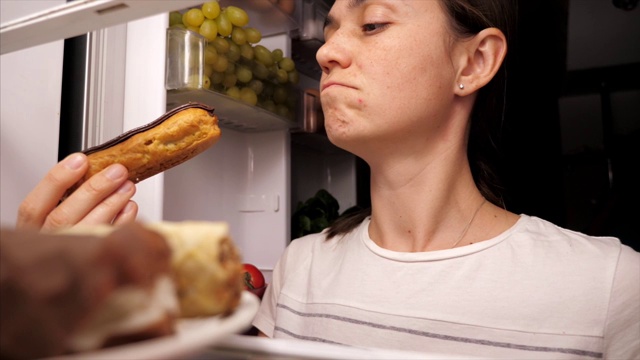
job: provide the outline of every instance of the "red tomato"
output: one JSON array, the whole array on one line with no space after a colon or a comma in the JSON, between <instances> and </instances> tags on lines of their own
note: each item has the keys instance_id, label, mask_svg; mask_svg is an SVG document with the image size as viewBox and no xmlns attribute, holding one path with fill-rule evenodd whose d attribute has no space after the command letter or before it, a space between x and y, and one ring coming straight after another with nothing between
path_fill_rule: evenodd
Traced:
<instances>
[{"instance_id":1,"label":"red tomato","mask_svg":"<svg viewBox=\"0 0 640 360\"><path fill-rule=\"evenodd\" d=\"M243 277L245 289L249 290L262 288L265 284L265 280L264 276L258 268L251 264L243 263L243 269L244 273Z\"/></svg>"}]
</instances>

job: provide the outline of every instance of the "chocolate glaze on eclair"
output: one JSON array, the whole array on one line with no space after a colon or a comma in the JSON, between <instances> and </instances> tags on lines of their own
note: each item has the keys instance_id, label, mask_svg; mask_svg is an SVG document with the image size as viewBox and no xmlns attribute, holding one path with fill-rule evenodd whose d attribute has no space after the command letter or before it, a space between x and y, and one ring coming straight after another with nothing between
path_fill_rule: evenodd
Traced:
<instances>
[{"instance_id":1,"label":"chocolate glaze on eclair","mask_svg":"<svg viewBox=\"0 0 640 360\"><path fill-rule=\"evenodd\" d=\"M63 199L77 189L83 182L112 164L118 163L124 165L128 170L128 179L136 183L182 163L196 156L217 142L221 134L217 117L214 113L214 108L201 103L190 102L169 111L154 121L128 131L102 144L83 150L89 161L89 168L83 178L67 191Z\"/></svg>"},{"instance_id":2,"label":"chocolate glaze on eclair","mask_svg":"<svg viewBox=\"0 0 640 360\"><path fill-rule=\"evenodd\" d=\"M86 155L87 155L109 148L126 140L137 134L144 132L157 126L179 112L191 108L200 108L208 112L210 116L214 116L214 112L215 108L201 103L193 102L189 102L173 109L164 114L157 119L149 123L130 130L110 140L82 151Z\"/></svg>"}]
</instances>

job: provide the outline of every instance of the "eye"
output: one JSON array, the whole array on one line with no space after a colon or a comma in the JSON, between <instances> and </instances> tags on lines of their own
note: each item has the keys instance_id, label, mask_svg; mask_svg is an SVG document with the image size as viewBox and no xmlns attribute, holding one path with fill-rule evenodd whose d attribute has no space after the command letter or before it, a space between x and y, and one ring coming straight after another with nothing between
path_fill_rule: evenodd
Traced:
<instances>
[{"instance_id":1,"label":"eye","mask_svg":"<svg viewBox=\"0 0 640 360\"><path fill-rule=\"evenodd\" d=\"M390 24L388 23L369 23L362 26L362 28L363 32L368 33L375 32L381 30L385 28Z\"/></svg>"}]
</instances>

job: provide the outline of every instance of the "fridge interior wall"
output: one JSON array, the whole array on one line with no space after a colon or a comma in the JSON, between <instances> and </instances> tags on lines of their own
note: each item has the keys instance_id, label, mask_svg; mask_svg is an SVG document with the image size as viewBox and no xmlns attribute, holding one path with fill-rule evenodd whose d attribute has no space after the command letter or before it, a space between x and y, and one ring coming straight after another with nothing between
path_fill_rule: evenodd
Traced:
<instances>
[{"instance_id":1,"label":"fridge interior wall","mask_svg":"<svg viewBox=\"0 0 640 360\"><path fill-rule=\"evenodd\" d=\"M212 148L187 162L164 173L164 219L172 221L195 220L224 221L229 224L232 237L241 250L244 260L252 263L264 270L271 270L289 241L290 194L289 173L289 135L287 130L259 133L243 133L223 128L220 140Z\"/></svg>"}]
</instances>

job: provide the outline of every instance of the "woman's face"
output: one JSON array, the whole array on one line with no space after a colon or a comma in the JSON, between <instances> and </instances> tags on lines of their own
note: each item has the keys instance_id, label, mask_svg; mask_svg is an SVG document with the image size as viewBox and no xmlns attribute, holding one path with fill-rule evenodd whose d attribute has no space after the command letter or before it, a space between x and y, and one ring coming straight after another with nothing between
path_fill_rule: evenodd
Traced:
<instances>
[{"instance_id":1,"label":"woman's face","mask_svg":"<svg viewBox=\"0 0 640 360\"><path fill-rule=\"evenodd\" d=\"M364 155L385 145L400 146L422 143L434 139L443 122L450 115L455 83L455 71L452 61L451 52L454 46L446 24L447 18L438 0L337 0L329 14L325 28L325 43L317 52L317 59L323 71L320 84L321 98L328 135L332 142L366 159Z\"/></svg>"}]
</instances>

